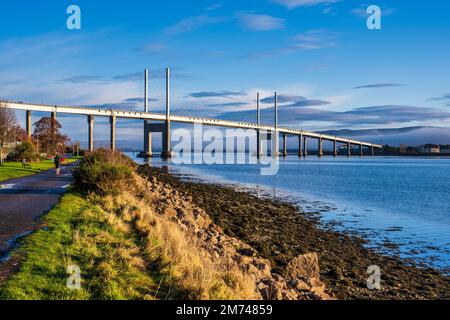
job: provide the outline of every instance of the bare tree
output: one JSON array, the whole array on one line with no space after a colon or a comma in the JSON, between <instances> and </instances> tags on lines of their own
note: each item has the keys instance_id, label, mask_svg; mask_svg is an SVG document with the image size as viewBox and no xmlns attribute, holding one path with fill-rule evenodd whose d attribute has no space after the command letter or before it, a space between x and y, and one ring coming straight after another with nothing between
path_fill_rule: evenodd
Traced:
<instances>
[{"instance_id":1,"label":"bare tree","mask_svg":"<svg viewBox=\"0 0 450 320\"><path fill-rule=\"evenodd\" d=\"M0 101L0 165L3 165L3 161L6 156L7 151L13 147L16 141L18 134L20 130L20 125L18 124L16 116L14 111L6 108L3 102Z\"/></svg>"}]
</instances>

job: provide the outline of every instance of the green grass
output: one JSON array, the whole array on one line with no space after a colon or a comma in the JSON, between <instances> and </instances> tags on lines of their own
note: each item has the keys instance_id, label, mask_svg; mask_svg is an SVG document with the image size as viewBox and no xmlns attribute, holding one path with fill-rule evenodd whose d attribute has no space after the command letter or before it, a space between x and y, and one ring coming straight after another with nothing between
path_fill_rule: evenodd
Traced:
<instances>
[{"instance_id":1,"label":"green grass","mask_svg":"<svg viewBox=\"0 0 450 320\"><path fill-rule=\"evenodd\" d=\"M63 197L61 201L45 218L45 222L48 226L48 230L40 230L26 239L22 247L15 252L22 259L20 271L0 286L0 299L9 300L41 300L132 299L152 299L157 291L157 286L151 275L135 265L137 259L135 250L137 246L134 239L127 233L117 229L109 223L101 209L95 206L77 194L70 192ZM67 288L67 281L69 276L66 271L69 265L76 265L81 268L81 290L71 290Z\"/></svg>"},{"instance_id":2,"label":"green grass","mask_svg":"<svg viewBox=\"0 0 450 320\"><path fill-rule=\"evenodd\" d=\"M4 181L9 179L26 176L32 175L55 167L52 160L43 160L45 161L35 162L31 163L32 169L26 169L22 168L22 164L19 162L7 162L2 166L0 166L0 181ZM65 159L64 164L72 163L78 160L74 158Z\"/></svg>"}]
</instances>

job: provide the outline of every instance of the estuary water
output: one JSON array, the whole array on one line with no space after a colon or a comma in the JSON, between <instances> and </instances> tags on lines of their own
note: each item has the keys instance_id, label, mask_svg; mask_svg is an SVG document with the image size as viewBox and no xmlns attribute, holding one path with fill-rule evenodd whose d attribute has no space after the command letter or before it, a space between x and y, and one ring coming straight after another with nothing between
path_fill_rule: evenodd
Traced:
<instances>
[{"instance_id":1,"label":"estuary water","mask_svg":"<svg viewBox=\"0 0 450 320\"><path fill-rule=\"evenodd\" d=\"M296 203L303 211L319 218L323 227L360 235L369 240L369 246L390 255L398 255L420 265L437 268L450 275L450 158L369 157L338 158L326 157L319 159L315 157L300 160L295 156L280 159L279 173L274 176L261 176L259 165L178 165L157 159L150 160L154 166L167 166L172 172L181 174L184 178L235 186L267 196Z\"/></svg>"}]
</instances>

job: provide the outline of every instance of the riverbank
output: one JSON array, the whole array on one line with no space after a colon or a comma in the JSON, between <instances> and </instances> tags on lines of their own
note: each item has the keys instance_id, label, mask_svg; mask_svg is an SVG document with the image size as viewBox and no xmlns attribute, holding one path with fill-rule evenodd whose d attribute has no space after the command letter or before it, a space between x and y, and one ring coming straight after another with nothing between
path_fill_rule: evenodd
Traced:
<instances>
[{"instance_id":1,"label":"riverbank","mask_svg":"<svg viewBox=\"0 0 450 320\"><path fill-rule=\"evenodd\" d=\"M284 299L288 300L309 299L331 299L320 279L318 256L313 252L295 257L281 275L271 274L272 266L269 260L262 258L255 249L237 238L226 235L221 227L215 224L206 212L192 201L164 182L154 177L147 179L136 174L135 165L127 157L104 149L86 156L74 173L74 189L65 195L60 203L44 217L40 230L25 239L22 245L11 256L9 269L3 272L3 278L0 282L0 298L9 300L24 299L146 299L192 299L197 300L216 299L233 300ZM69 275L78 269L78 278ZM71 288L68 284L76 287L78 282L79 288Z\"/></svg>"},{"instance_id":2,"label":"riverbank","mask_svg":"<svg viewBox=\"0 0 450 320\"><path fill-rule=\"evenodd\" d=\"M399 258L385 256L364 247L366 241L360 238L322 229L315 220L302 214L295 206L260 198L245 192L240 192L228 187L184 181L159 169L141 165L140 170L141 175L155 177L159 180L163 181L183 194L192 198L193 202L207 212L216 224L223 228L226 234L239 239L256 249L257 253L271 261L273 273L281 274L288 263L297 256L309 252L316 252L319 257L321 277L329 291L341 299L449 299L450 285L449 278L432 269L426 269L408 265ZM367 285L367 268L375 264L381 268L382 290L368 290Z\"/></svg>"}]
</instances>

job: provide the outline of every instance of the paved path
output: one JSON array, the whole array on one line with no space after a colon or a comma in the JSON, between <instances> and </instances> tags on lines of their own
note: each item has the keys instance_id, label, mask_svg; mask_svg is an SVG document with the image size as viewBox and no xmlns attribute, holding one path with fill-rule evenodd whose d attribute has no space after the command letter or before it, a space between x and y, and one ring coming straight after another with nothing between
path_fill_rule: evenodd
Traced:
<instances>
[{"instance_id":1,"label":"paved path","mask_svg":"<svg viewBox=\"0 0 450 320\"><path fill-rule=\"evenodd\" d=\"M0 182L0 257L14 245L14 239L30 232L35 228L40 217L51 209L58 203L61 196L66 192L68 187L72 181L72 172L74 165L63 166L60 177L56 175L54 170L45 171L28 177L16 178L6 181Z\"/></svg>"}]
</instances>

